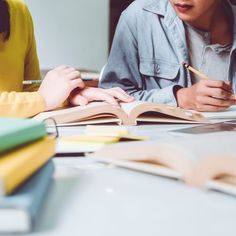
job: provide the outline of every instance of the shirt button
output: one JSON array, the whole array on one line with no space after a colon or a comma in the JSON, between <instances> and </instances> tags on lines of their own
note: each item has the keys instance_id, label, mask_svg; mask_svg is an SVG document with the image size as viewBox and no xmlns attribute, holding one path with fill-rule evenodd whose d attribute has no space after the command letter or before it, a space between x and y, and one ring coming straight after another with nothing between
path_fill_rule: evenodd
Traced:
<instances>
[{"instance_id":1,"label":"shirt button","mask_svg":"<svg viewBox=\"0 0 236 236\"><path fill-rule=\"evenodd\" d=\"M158 73L160 69L158 64L155 64L155 71Z\"/></svg>"},{"instance_id":2,"label":"shirt button","mask_svg":"<svg viewBox=\"0 0 236 236\"><path fill-rule=\"evenodd\" d=\"M207 38L209 37L209 33L205 32L207 33L204 33L204 37Z\"/></svg>"}]
</instances>

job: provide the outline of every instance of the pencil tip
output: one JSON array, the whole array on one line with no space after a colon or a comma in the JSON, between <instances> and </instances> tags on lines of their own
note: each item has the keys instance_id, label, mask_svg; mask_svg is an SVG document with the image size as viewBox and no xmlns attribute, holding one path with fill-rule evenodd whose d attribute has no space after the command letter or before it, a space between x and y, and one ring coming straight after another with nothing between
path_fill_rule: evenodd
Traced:
<instances>
[{"instance_id":1,"label":"pencil tip","mask_svg":"<svg viewBox=\"0 0 236 236\"><path fill-rule=\"evenodd\" d=\"M189 66L186 62L182 62L183 66L186 68L190 67Z\"/></svg>"}]
</instances>

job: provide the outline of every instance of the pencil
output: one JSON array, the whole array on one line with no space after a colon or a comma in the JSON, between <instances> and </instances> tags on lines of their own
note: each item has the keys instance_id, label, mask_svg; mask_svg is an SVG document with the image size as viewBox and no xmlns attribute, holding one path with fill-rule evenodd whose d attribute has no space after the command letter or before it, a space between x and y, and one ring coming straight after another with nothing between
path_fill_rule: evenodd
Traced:
<instances>
[{"instance_id":1,"label":"pencil","mask_svg":"<svg viewBox=\"0 0 236 236\"><path fill-rule=\"evenodd\" d=\"M209 78L205 75L194 68L189 65L190 64L184 63L183 64L185 68L186 68L197 75L202 79L208 80Z\"/></svg>"},{"instance_id":2,"label":"pencil","mask_svg":"<svg viewBox=\"0 0 236 236\"><path fill-rule=\"evenodd\" d=\"M24 85L37 85L41 84L43 80L25 80L21 83ZM96 79L89 77L82 77L81 79L84 81L96 81Z\"/></svg>"},{"instance_id":3,"label":"pencil","mask_svg":"<svg viewBox=\"0 0 236 236\"><path fill-rule=\"evenodd\" d=\"M201 79L208 80L209 78L205 75L194 68L192 67L188 64L184 62L183 63L184 67L186 68L200 77ZM236 95L234 95L234 99L236 99Z\"/></svg>"}]
</instances>

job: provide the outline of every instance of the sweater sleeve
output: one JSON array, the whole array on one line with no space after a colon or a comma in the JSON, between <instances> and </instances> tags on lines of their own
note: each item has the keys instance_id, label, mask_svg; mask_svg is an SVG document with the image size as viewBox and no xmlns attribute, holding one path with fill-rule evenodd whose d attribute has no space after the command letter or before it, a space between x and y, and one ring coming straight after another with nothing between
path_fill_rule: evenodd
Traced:
<instances>
[{"instance_id":1,"label":"sweater sleeve","mask_svg":"<svg viewBox=\"0 0 236 236\"><path fill-rule=\"evenodd\" d=\"M3 117L9 117L26 118L31 117L45 110L45 104L43 99L41 95L37 92L4 92L0 93L0 116Z\"/></svg>"},{"instance_id":2,"label":"sweater sleeve","mask_svg":"<svg viewBox=\"0 0 236 236\"><path fill-rule=\"evenodd\" d=\"M25 8L25 16L27 24L28 40L27 46L28 44L28 46L26 50L26 55L24 65L24 79L27 80L41 80L41 75L39 66L39 62L37 52L36 42L35 38L33 21L30 13L26 5ZM38 86L36 85L32 85L30 86L26 86L24 87L24 91L28 92L30 91L34 91L38 89Z\"/></svg>"}]
</instances>

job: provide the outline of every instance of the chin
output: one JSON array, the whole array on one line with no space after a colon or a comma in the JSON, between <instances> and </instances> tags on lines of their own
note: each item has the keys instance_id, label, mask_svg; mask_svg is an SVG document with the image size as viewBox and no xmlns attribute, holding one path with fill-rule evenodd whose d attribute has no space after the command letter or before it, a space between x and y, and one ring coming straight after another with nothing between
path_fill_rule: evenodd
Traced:
<instances>
[{"instance_id":1,"label":"chin","mask_svg":"<svg viewBox=\"0 0 236 236\"><path fill-rule=\"evenodd\" d=\"M184 14L177 14L178 16L182 21L190 23L195 21L197 19L192 16Z\"/></svg>"}]
</instances>

